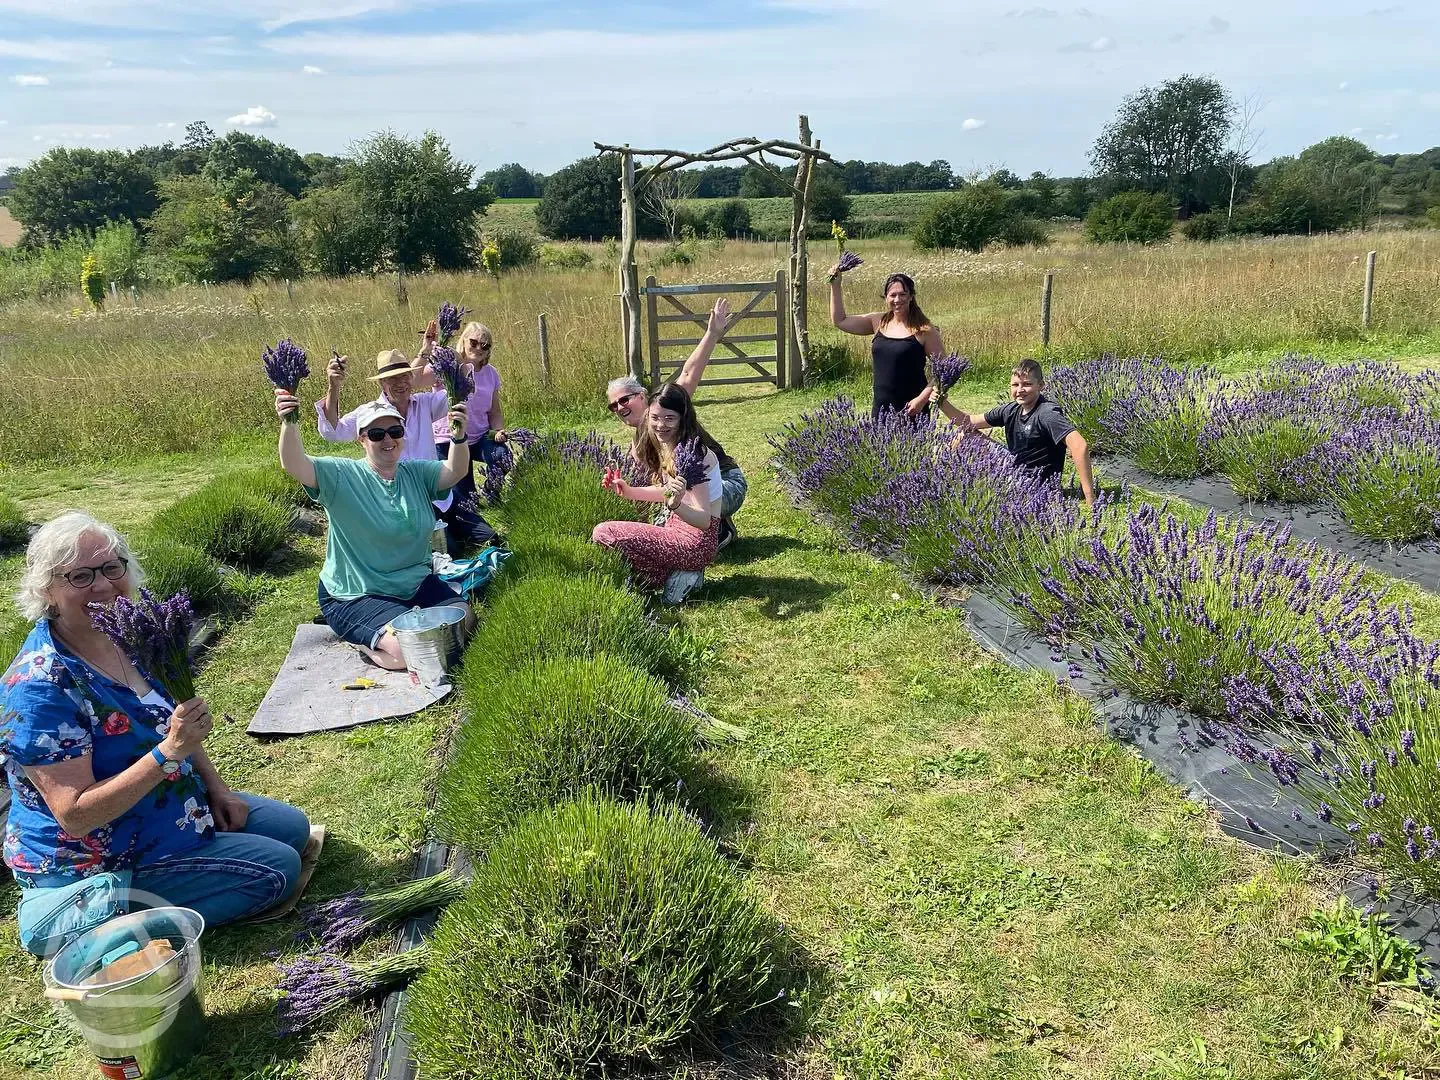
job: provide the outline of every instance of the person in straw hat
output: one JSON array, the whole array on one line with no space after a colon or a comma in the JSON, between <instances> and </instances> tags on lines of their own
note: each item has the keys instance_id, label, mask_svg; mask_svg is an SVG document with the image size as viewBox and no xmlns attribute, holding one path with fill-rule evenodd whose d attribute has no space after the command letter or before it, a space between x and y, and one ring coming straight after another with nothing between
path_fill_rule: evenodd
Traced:
<instances>
[{"instance_id":1,"label":"person in straw hat","mask_svg":"<svg viewBox=\"0 0 1440 1080\"><path fill-rule=\"evenodd\" d=\"M375 373L367 381L379 383L380 396L340 417L339 398L349 358L336 356L327 367L327 395L315 404L318 432L325 440L333 442L354 442L359 436L358 417L369 405L384 404L394 408L402 420L406 432L401 457L406 460L430 460L435 454L430 432L437 422L448 426L448 400L444 388L416 390L415 381L419 369L400 349L390 349L378 353L375 363ZM453 547L466 543L487 543L497 534L480 516L469 509L455 506L454 493L447 491L443 498L434 501L435 515L446 523L447 537Z\"/></svg>"}]
</instances>

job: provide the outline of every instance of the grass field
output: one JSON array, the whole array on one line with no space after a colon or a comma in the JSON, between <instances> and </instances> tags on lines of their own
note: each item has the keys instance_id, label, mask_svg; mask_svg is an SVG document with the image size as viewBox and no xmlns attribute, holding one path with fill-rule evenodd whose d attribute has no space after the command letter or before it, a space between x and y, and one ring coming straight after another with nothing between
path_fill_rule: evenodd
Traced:
<instances>
[{"instance_id":1,"label":"grass field","mask_svg":"<svg viewBox=\"0 0 1440 1080\"><path fill-rule=\"evenodd\" d=\"M0 341L0 372L12 386L12 430L0 471L40 462L97 462L207 449L268 422L270 394L258 364L261 349L287 334L309 350L317 368L333 347L356 358L358 376L381 348L416 349L418 332L443 299L464 303L493 329L508 418L512 423L558 412L599 419L598 386L623 368L613 273L603 245L594 246L595 261L588 270L524 270L492 280L480 275L424 275L409 279L409 306L396 305L392 279L302 280L289 296L282 284L180 289L121 299L95 314L64 300L7 304ZM1099 247L1077 242L980 254L916 253L904 240L861 241L853 245L866 264L846 278L845 298L850 311L874 310L885 275L898 268L915 277L923 306L950 347L970 356L980 371L998 372L1022 356L1039 353L1038 299L1043 272L1056 272L1050 360L1114 353L1161 353L1173 359L1239 362L1290 349L1339 357L1440 354L1440 232L1389 231L1206 245L1179 243L1151 248ZM765 280L784 265L783 244L734 242L699 246L692 266L657 266L663 245L641 245L641 271L667 283ZM827 368L868 368L867 343L830 329L824 278L835 248L812 244L810 318L818 354ZM1359 328L1364 252L1379 249L1374 319L1369 333ZM540 371L535 317L547 311L553 368L548 383ZM356 405L369 386L356 376L348 382L344 402ZM324 388L314 376L303 391L317 398Z\"/></svg>"},{"instance_id":2,"label":"grass field","mask_svg":"<svg viewBox=\"0 0 1440 1080\"><path fill-rule=\"evenodd\" d=\"M806 1032L775 1067L777 1076L879 1080L900 1077L1222 1080L1280 1078L1389 1080L1432 1075L1440 1060L1427 1019L1402 1011L1407 999L1336 975L1319 959L1287 947L1304 916L1329 895L1329 874L1305 862L1272 858L1223 837L1210 819L1130 752L1099 735L1088 706L1043 677L1012 671L978 649L955 611L936 607L886 564L842 548L829 532L792 507L765 470L766 436L827 393L702 393L703 417L747 469L752 485L736 541L681 618L712 646L699 704L750 733L726 755L729 766L755 794L755 827L735 841L736 853L818 970ZM404 872L423 831L424 792L434 773L434 744L452 716L444 706L416 719L347 732L260 744L242 730L284 654L294 625L312 615L320 546L307 538L274 574L254 615L226 632L201 678L201 690L232 717L210 740L222 772L253 790L292 800L330 826L332 838L310 894L318 898ZM273 1038L274 949L289 950L293 922L214 933L206 937L212 1045L187 1077L352 1079L362 1075L372 1013L354 1012L335 1028L298 1041ZM64 505L85 505L128 527L219 469L269 460L272 428L216 454L196 455L88 470L36 468L4 484L37 519ZM0 1074L21 1077L94 1075L83 1049L54 1027L37 998L38 966L17 950L8 884L0 897ZM976 408L996 397L999 386L978 378L965 382L961 403ZM20 566L14 555L0 563L0 583L8 588Z\"/></svg>"}]
</instances>

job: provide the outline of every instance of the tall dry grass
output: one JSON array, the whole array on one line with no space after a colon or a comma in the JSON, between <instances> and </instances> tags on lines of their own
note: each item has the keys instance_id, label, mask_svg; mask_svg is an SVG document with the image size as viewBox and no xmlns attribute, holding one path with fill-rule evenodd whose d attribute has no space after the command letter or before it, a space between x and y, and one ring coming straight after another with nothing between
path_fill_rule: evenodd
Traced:
<instances>
[{"instance_id":1,"label":"tall dry grass","mask_svg":"<svg viewBox=\"0 0 1440 1080\"><path fill-rule=\"evenodd\" d=\"M118 459L162 452L200 450L225 437L269 430L274 420L258 357L263 346L288 335L311 351L315 373L303 392L313 399L323 392L321 368L332 347L356 358L343 400L348 408L374 391L360 376L381 348L415 349L420 328L444 299L466 304L492 328L509 421L557 411L600 417L600 387L622 368L615 275L600 244L592 268L572 271L526 270L492 280L476 274L410 277L408 308L396 304L393 278L297 281L290 300L282 284L178 289L113 302L96 314L64 302L23 302L0 307L0 372L10 389L9 425L0 464ZM1096 247L1063 232L1052 246L969 254L915 252L904 239L853 243L866 264L846 279L847 305L855 312L877 308L885 274L900 269L916 277L922 302L949 346L970 354L983 374L1039 350L1039 290L1044 270L1056 272L1051 359L1071 358L1107 351L1212 360L1240 353L1295 349L1378 355L1440 351L1440 232L1390 232L1142 248ZM768 243L697 244L693 264L653 270L665 282L765 281L784 263L783 245ZM812 244L811 319L816 342L863 372L867 343L829 328L824 279L834 247ZM1359 325L1365 251L1379 250L1373 329L1362 335ZM553 368L548 384L540 377L536 315L547 311ZM642 248L643 276L662 250Z\"/></svg>"}]
</instances>

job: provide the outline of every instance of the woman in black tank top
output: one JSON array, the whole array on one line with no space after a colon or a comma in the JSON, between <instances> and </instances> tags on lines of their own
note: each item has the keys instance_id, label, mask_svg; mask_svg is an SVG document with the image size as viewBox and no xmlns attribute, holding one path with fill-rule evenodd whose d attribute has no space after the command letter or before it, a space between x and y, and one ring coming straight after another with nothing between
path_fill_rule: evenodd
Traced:
<instances>
[{"instance_id":1,"label":"woman in black tank top","mask_svg":"<svg viewBox=\"0 0 1440 1080\"><path fill-rule=\"evenodd\" d=\"M914 282L908 275L897 273L887 278L884 290L886 311L852 316L845 313L838 263L830 275L831 290L830 305L832 324L843 331L860 336L872 336L873 401L872 416L886 409L902 410L913 415L924 411L931 392L926 380L925 363L927 356L944 355L940 333L931 325L916 301Z\"/></svg>"}]
</instances>

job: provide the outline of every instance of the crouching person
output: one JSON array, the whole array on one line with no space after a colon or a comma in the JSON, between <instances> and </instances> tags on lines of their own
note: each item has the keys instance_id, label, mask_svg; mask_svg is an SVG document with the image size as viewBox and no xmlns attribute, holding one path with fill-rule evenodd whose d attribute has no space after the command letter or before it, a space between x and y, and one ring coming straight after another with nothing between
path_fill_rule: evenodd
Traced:
<instances>
[{"instance_id":1,"label":"crouching person","mask_svg":"<svg viewBox=\"0 0 1440 1080\"><path fill-rule=\"evenodd\" d=\"M30 542L17 603L34 626L0 680L0 745L12 798L3 855L20 889L17 931L26 950L50 956L73 937L110 918L137 908L166 904L195 909L210 927L242 919L287 900L296 887L311 828L305 814L290 805L228 788L203 749L213 723L205 700L170 701L158 684L91 623L91 607L136 595L145 574L121 534L86 514L70 511L43 525Z\"/></svg>"},{"instance_id":2,"label":"crouching person","mask_svg":"<svg viewBox=\"0 0 1440 1080\"><path fill-rule=\"evenodd\" d=\"M445 494L468 472L469 450L463 439L452 443L446 461L405 456L405 420L396 408L382 399L362 406L354 417L364 451L363 459L307 456L296 424L282 421L299 407L295 397L277 390L274 408L282 419L278 452L283 469L326 509L329 521L326 556L317 590L321 615L339 637L353 644L376 665L394 671L407 665L395 634L385 628L391 620L413 607L428 607L459 602L458 594L431 571L430 538L434 522L431 502ZM452 421L463 422L464 404L451 410ZM428 451L430 434L428 426L421 429ZM467 633L474 621L471 613L463 626Z\"/></svg>"}]
</instances>

